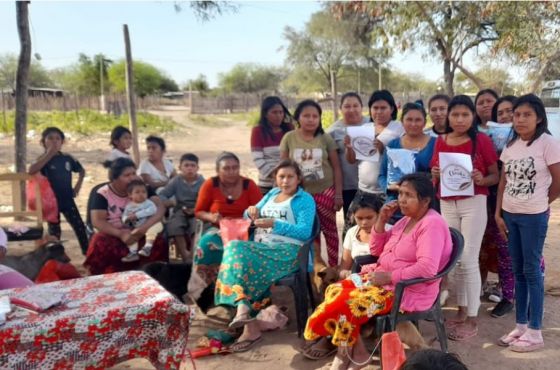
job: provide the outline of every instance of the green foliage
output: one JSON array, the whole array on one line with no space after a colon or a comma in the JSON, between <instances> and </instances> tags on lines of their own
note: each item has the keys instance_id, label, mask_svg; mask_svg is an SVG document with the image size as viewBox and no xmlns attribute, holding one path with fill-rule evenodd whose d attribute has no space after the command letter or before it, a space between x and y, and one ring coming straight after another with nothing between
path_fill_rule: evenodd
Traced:
<instances>
[{"instance_id":1,"label":"green foliage","mask_svg":"<svg viewBox=\"0 0 560 370\"><path fill-rule=\"evenodd\" d=\"M277 92L280 82L283 78L284 73L279 68L275 67L264 66L252 63L241 63L236 65L229 71L218 76L219 81L218 83L219 89L226 93L239 92L247 93L260 92Z\"/></svg>"},{"instance_id":2,"label":"green foliage","mask_svg":"<svg viewBox=\"0 0 560 370\"><path fill-rule=\"evenodd\" d=\"M112 62L102 54L98 54L90 57L82 53L80 53L77 63L64 68L55 69L51 74L57 85L67 91L76 93L85 96L99 96L101 89L101 78L103 78L103 90L105 94L110 91L111 85L108 79L108 70Z\"/></svg>"},{"instance_id":3,"label":"green foliage","mask_svg":"<svg viewBox=\"0 0 560 370\"><path fill-rule=\"evenodd\" d=\"M160 92L166 92L170 86L170 81L172 81L172 91L177 91L178 87L174 81L157 68L151 64L139 61L133 62L134 82L135 94L142 97ZM121 60L110 67L108 71L108 77L115 91L121 93L126 92L125 69L125 61Z\"/></svg>"},{"instance_id":4,"label":"green foliage","mask_svg":"<svg viewBox=\"0 0 560 370\"><path fill-rule=\"evenodd\" d=\"M18 57L14 54L6 53L1 55L0 56L0 89L7 88L15 89L15 85L18 62ZM30 64L29 79L29 87L53 87L53 82L45 68L41 64L39 61L33 59Z\"/></svg>"},{"instance_id":5,"label":"green foliage","mask_svg":"<svg viewBox=\"0 0 560 370\"><path fill-rule=\"evenodd\" d=\"M206 76L204 74L200 74L196 77L198 78L188 80L183 86L183 90L187 91L192 89L194 91L198 91L203 97L210 89Z\"/></svg>"},{"instance_id":6,"label":"green foliage","mask_svg":"<svg viewBox=\"0 0 560 370\"><path fill-rule=\"evenodd\" d=\"M55 126L59 128L64 132L69 132L87 135L102 132L108 132L118 125L122 125L128 128L128 115L126 114L120 116L108 115L90 110L81 110L77 112L75 111L28 112L27 130L34 130L39 133L48 126ZM158 133L172 131L175 127L176 123L172 120L168 118L162 118L152 114L142 112L137 114L137 122L139 130L148 133ZM15 115L12 110L7 113L7 127L0 127L0 132L9 134L13 134L14 130L14 123Z\"/></svg>"}]
</instances>

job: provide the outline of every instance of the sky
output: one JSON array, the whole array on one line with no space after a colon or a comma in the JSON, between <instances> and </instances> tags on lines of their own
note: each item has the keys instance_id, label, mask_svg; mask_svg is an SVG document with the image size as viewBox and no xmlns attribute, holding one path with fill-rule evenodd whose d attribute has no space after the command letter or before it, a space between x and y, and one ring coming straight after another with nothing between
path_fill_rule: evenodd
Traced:
<instances>
[{"instance_id":1,"label":"sky","mask_svg":"<svg viewBox=\"0 0 560 370\"><path fill-rule=\"evenodd\" d=\"M286 25L301 31L313 12L320 10L321 4L316 1L294 1L272 2L238 1L239 7L237 12L220 15L206 22L199 21L185 3L181 12L175 12L173 1L48 1L34 0L30 6L32 52L40 55L42 64L47 68L66 66L77 61L80 52L91 56L100 52L112 59L124 58L123 24L128 24L131 40L133 58L153 64L167 73L180 84L201 74L205 74L211 86L216 86L219 73L228 72L235 64L247 62L280 66L284 63L286 42L282 35ZM0 0L0 54L8 52L19 53L19 48L14 1ZM432 80L441 79L442 67L436 60L426 61L417 53L397 54L386 62L404 72L417 72Z\"/></svg>"}]
</instances>

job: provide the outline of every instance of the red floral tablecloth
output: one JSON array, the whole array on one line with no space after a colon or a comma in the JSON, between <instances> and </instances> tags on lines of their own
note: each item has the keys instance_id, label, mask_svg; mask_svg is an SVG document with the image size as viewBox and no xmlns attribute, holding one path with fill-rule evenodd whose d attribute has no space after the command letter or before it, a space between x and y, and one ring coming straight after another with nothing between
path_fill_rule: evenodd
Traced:
<instances>
[{"instance_id":1,"label":"red floral tablecloth","mask_svg":"<svg viewBox=\"0 0 560 370\"><path fill-rule=\"evenodd\" d=\"M157 369L178 369L183 358L187 342L191 309L177 300L154 280L143 272L130 271L121 273L102 275L39 285L35 287L0 291L0 295L15 295L27 289L35 289L42 286L56 289L65 293L63 304L40 314L17 310L0 329L0 369L104 369L126 360L140 357L147 358Z\"/></svg>"}]
</instances>

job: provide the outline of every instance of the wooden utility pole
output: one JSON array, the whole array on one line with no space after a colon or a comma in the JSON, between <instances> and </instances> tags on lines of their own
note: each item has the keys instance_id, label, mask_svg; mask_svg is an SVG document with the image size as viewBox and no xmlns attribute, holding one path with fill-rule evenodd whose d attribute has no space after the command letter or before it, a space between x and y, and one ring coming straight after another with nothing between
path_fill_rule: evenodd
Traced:
<instances>
[{"instance_id":1,"label":"wooden utility pole","mask_svg":"<svg viewBox=\"0 0 560 370\"><path fill-rule=\"evenodd\" d=\"M20 52L18 62L18 67L16 77L15 106L15 146L16 172L26 172L26 144L27 122L28 81L31 57L31 41L29 27L28 11L29 1L16 1L16 14L18 34L20 42Z\"/></svg>"},{"instance_id":2,"label":"wooden utility pole","mask_svg":"<svg viewBox=\"0 0 560 370\"><path fill-rule=\"evenodd\" d=\"M138 132L136 116L136 105L134 87L133 63L132 58L128 27L125 23L123 27L126 56L126 64L125 73L127 97L129 120L129 124L133 139L133 156L134 160L137 165L140 163L140 159L138 137Z\"/></svg>"}]
</instances>

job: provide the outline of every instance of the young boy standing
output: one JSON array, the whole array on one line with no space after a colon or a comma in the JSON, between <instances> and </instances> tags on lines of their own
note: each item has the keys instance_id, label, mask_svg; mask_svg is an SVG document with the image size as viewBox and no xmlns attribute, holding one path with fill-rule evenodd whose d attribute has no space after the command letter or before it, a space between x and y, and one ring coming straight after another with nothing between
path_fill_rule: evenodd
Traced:
<instances>
[{"instance_id":1,"label":"young boy standing","mask_svg":"<svg viewBox=\"0 0 560 370\"><path fill-rule=\"evenodd\" d=\"M199 159L195 154L187 153L180 157L179 175L171 179L169 183L159 191L159 195L167 207L173 207L173 213L170 217L166 225L166 229L169 237L173 237L178 250L184 263L190 260L191 238L195 230L195 225L194 210L200 188L204 181L204 177L198 174L199 167L198 165Z\"/></svg>"}]
</instances>

